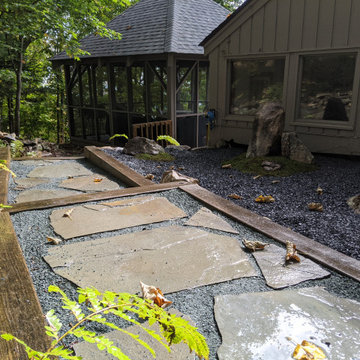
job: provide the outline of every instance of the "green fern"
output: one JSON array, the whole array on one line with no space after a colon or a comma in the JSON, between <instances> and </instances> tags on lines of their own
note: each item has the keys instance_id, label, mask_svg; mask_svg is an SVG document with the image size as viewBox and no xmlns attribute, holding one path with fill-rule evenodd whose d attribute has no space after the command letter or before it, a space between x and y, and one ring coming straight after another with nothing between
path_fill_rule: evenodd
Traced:
<instances>
[{"instance_id":1,"label":"green fern","mask_svg":"<svg viewBox=\"0 0 360 360\"><path fill-rule=\"evenodd\" d=\"M125 134L115 134L109 138L109 142L110 141L118 137L123 137L128 140L128 136Z\"/></svg>"},{"instance_id":2,"label":"green fern","mask_svg":"<svg viewBox=\"0 0 360 360\"><path fill-rule=\"evenodd\" d=\"M160 135L157 137L157 141L165 140L166 141L176 146L180 146L180 144L177 140L172 137L168 135Z\"/></svg>"},{"instance_id":3,"label":"green fern","mask_svg":"<svg viewBox=\"0 0 360 360\"><path fill-rule=\"evenodd\" d=\"M129 336L144 347L156 358L155 351L145 342L136 335L115 325L107 319L106 315L111 314L121 318L141 328L160 343L170 352L170 345L183 342L188 345L189 349L197 354L199 358L207 360L209 356L209 350L204 337L186 320L168 312L148 300L126 293L116 293L108 291L103 293L94 288L78 289L79 296L77 301L70 300L64 292L56 286L50 285L49 292L57 292L62 296L63 308L71 311L78 322L61 335L62 324L51 309L47 314L46 318L49 325L45 327L46 334L53 339L50 348L44 353L31 349L26 343L10 334L2 334L1 338L7 341L16 341L24 346L29 359L36 360L50 360L56 357L72 360L82 360L80 356L74 356L72 351L60 344L65 337L72 335L85 341L96 344L99 350L103 350L119 359L130 360L119 347L115 346L112 341L92 331L87 330L84 326L86 322L96 322L123 333ZM144 326L137 320L133 318L132 314L141 319L146 319L151 327L157 324L161 334ZM84 313L80 305L85 303L88 307L89 314Z\"/></svg>"},{"instance_id":4,"label":"green fern","mask_svg":"<svg viewBox=\"0 0 360 360\"><path fill-rule=\"evenodd\" d=\"M15 173L10 170L6 164L7 164L7 161L5 160L0 160L0 170L3 170L8 172L14 177L16 177Z\"/></svg>"}]
</instances>

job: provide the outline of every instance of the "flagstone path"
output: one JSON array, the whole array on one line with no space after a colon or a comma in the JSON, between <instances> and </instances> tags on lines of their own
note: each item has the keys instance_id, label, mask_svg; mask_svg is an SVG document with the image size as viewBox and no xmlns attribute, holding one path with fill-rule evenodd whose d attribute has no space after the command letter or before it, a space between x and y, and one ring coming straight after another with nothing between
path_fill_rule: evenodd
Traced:
<instances>
[{"instance_id":1,"label":"flagstone path","mask_svg":"<svg viewBox=\"0 0 360 360\"><path fill-rule=\"evenodd\" d=\"M218 349L219 359L290 360L295 345L285 337L291 337L296 343L305 340L312 341L324 349L330 360L360 360L360 320L359 303L330 294L323 289L315 288L291 289L293 285L306 287L320 279L331 288L334 275L305 256L301 256L301 262L284 265L285 247L272 239L261 234L262 230L251 229L214 211L211 203L204 198L201 204L182 189L158 191L150 195L143 195L139 187L139 193L118 199L58 207L53 210L34 210L21 213L21 226L18 215L13 215L14 223L24 250L29 239L35 237L44 259L50 268L39 258L26 258L30 267L38 266L58 277L65 285L73 283L80 287L93 286L102 291L108 290L139 293L139 281L158 287L174 301L174 307L186 309L186 305L175 301L178 293L180 298L191 289L199 298L198 307L202 309L201 298L207 296L208 287L223 284L238 284L240 290L232 290L232 295L222 294L215 296L215 319L222 335L222 344ZM90 171L78 161L17 163L30 169L23 179L17 180L17 186L24 188L33 187L40 192L32 193L35 198L45 191L64 191L64 187L83 192L104 192L121 188L115 181L107 179L105 175ZM114 334L109 334L115 341L119 341L132 359L148 359L149 354L134 343ZM249 239L249 233L252 240L268 241L271 245L260 252L251 253L244 248L241 241L245 236ZM76 344L75 351L86 359L114 359L102 353L96 353L86 344ZM194 359L185 346L177 348L171 356L158 349L159 359ZM216 327L204 313L199 318L203 323L200 329L206 333ZM62 241L58 246L45 245L45 236L58 234ZM242 287L248 281L266 292L257 292L249 285ZM40 229L37 236L31 232L31 226L36 226ZM27 189L19 194L19 201L31 190ZM215 359L214 344L212 348L211 359ZM40 299L44 297L43 291L38 290ZM41 223L34 224L34 219L41 219ZM41 283L34 278L35 286ZM28 230L23 224L31 224ZM275 291L271 289L289 288Z\"/></svg>"}]
</instances>

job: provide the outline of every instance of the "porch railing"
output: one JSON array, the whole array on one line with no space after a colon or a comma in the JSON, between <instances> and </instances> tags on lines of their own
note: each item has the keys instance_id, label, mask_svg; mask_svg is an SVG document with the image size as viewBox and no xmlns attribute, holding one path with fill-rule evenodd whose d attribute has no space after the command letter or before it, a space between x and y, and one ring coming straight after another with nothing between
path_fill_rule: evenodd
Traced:
<instances>
[{"instance_id":1,"label":"porch railing","mask_svg":"<svg viewBox=\"0 0 360 360\"><path fill-rule=\"evenodd\" d=\"M134 137L139 136L148 138L156 141L157 137L160 135L167 135L172 136L172 120L164 120L162 121L157 121L137 124L133 124L132 127L132 136Z\"/></svg>"}]
</instances>

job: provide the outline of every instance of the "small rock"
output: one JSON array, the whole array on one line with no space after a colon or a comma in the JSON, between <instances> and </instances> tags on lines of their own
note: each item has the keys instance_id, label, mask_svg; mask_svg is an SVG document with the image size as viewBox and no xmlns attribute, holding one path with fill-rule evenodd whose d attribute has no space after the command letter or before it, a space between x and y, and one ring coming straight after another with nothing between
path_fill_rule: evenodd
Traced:
<instances>
[{"instance_id":1,"label":"small rock","mask_svg":"<svg viewBox=\"0 0 360 360\"><path fill-rule=\"evenodd\" d=\"M163 173L160 183L166 183L178 181L186 181L184 182L199 184L199 180L185 175L181 174L174 170L168 170Z\"/></svg>"},{"instance_id":2,"label":"small rock","mask_svg":"<svg viewBox=\"0 0 360 360\"><path fill-rule=\"evenodd\" d=\"M355 213L360 214L360 194L357 195L352 197L348 199L347 203L354 211L355 209Z\"/></svg>"},{"instance_id":3,"label":"small rock","mask_svg":"<svg viewBox=\"0 0 360 360\"><path fill-rule=\"evenodd\" d=\"M222 169L225 169L232 168L232 164L224 164L223 166L222 164Z\"/></svg>"},{"instance_id":4,"label":"small rock","mask_svg":"<svg viewBox=\"0 0 360 360\"><path fill-rule=\"evenodd\" d=\"M320 203L319 203L311 202L313 203L309 203L308 206L309 210L314 211L322 212L323 210L323 205Z\"/></svg>"},{"instance_id":5,"label":"small rock","mask_svg":"<svg viewBox=\"0 0 360 360\"><path fill-rule=\"evenodd\" d=\"M281 140L281 150L282 156L288 157L289 159L300 162L310 164L314 162L314 157L310 151L297 136L296 132L283 132Z\"/></svg>"},{"instance_id":6,"label":"small rock","mask_svg":"<svg viewBox=\"0 0 360 360\"><path fill-rule=\"evenodd\" d=\"M269 161L263 161L261 165L265 171L275 171L281 169L281 165L280 164Z\"/></svg>"},{"instance_id":7,"label":"small rock","mask_svg":"<svg viewBox=\"0 0 360 360\"><path fill-rule=\"evenodd\" d=\"M127 142L124 148L124 153L129 155L144 154L157 155L160 153L164 153L165 151L163 147L158 144L153 140L148 139L143 137L134 137Z\"/></svg>"}]
</instances>

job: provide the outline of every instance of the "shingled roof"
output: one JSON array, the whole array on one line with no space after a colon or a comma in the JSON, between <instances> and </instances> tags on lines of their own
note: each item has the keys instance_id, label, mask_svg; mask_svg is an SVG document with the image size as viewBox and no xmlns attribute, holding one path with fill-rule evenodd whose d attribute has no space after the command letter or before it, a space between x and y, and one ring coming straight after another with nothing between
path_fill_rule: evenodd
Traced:
<instances>
[{"instance_id":1,"label":"shingled roof","mask_svg":"<svg viewBox=\"0 0 360 360\"><path fill-rule=\"evenodd\" d=\"M107 27L122 34L122 40L111 40L94 35L87 36L81 42L81 49L88 51L91 55L82 56L80 58L136 55L169 53L192 54L203 54L205 50L198 44L219 25L223 22L230 12L212 0L141 0L125 11L107 24ZM63 52L53 57L51 61L58 61L70 58Z\"/></svg>"}]
</instances>

